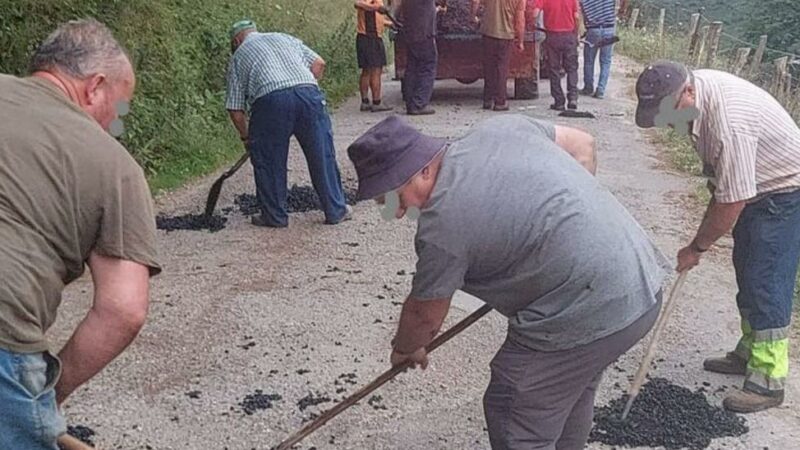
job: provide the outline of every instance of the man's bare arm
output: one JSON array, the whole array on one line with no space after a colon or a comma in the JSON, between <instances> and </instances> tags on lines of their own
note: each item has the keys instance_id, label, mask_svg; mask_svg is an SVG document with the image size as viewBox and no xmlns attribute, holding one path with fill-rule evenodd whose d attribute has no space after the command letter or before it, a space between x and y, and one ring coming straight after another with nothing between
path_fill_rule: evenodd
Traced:
<instances>
[{"instance_id":1,"label":"man's bare arm","mask_svg":"<svg viewBox=\"0 0 800 450\"><path fill-rule=\"evenodd\" d=\"M327 63L321 58L317 58L312 64L310 69L316 80L321 80L324 75L325 68Z\"/></svg>"},{"instance_id":2,"label":"man's bare arm","mask_svg":"<svg viewBox=\"0 0 800 450\"><path fill-rule=\"evenodd\" d=\"M404 303L401 314L397 333L393 342L393 346L396 351L403 354L409 354L429 344L438 333L449 310L451 299L447 298L431 300L420 300L410 297Z\"/></svg>"},{"instance_id":3,"label":"man's bare arm","mask_svg":"<svg viewBox=\"0 0 800 450\"><path fill-rule=\"evenodd\" d=\"M730 203L718 203L712 196L700 227L694 240L695 244L702 250L706 250L724 235L732 229L746 205L745 201Z\"/></svg>"},{"instance_id":4,"label":"man's bare arm","mask_svg":"<svg viewBox=\"0 0 800 450\"><path fill-rule=\"evenodd\" d=\"M229 115L234 125L242 140L246 141L248 137L248 123L247 116L245 112L240 110L229 110Z\"/></svg>"},{"instance_id":5,"label":"man's bare arm","mask_svg":"<svg viewBox=\"0 0 800 450\"><path fill-rule=\"evenodd\" d=\"M88 261L94 285L94 302L88 313L59 354L62 364L62 375L55 388L58 404L62 403L72 392L99 372L122 352L135 338L144 324L147 316L149 301L149 271L146 266L133 262L106 256L93 252Z\"/></svg>"},{"instance_id":6,"label":"man's bare arm","mask_svg":"<svg viewBox=\"0 0 800 450\"><path fill-rule=\"evenodd\" d=\"M597 161L596 152L594 146L594 138L588 133L574 128L556 125L555 127L556 135L555 143L568 152L571 156L588 170L591 174L596 175Z\"/></svg>"}]
</instances>

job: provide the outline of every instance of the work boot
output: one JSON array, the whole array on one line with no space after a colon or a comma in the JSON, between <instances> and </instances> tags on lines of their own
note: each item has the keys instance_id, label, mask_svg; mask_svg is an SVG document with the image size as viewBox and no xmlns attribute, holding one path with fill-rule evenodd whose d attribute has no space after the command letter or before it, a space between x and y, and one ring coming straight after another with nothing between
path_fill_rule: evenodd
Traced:
<instances>
[{"instance_id":1,"label":"work boot","mask_svg":"<svg viewBox=\"0 0 800 450\"><path fill-rule=\"evenodd\" d=\"M383 104L373 104L371 107L371 112L383 112L392 111L393 107Z\"/></svg>"},{"instance_id":2,"label":"work boot","mask_svg":"<svg viewBox=\"0 0 800 450\"><path fill-rule=\"evenodd\" d=\"M736 353L728 352L725 357L709 358L703 362L703 368L707 371L724 374L741 375L745 375L748 362Z\"/></svg>"},{"instance_id":3,"label":"work boot","mask_svg":"<svg viewBox=\"0 0 800 450\"><path fill-rule=\"evenodd\" d=\"M407 110L407 114L410 115L430 115L435 114L435 110L434 110L429 106L424 107L424 108L416 110Z\"/></svg>"},{"instance_id":4,"label":"work boot","mask_svg":"<svg viewBox=\"0 0 800 450\"><path fill-rule=\"evenodd\" d=\"M724 399L723 405L727 410L738 413L749 413L761 411L781 405L784 399L784 391L773 391L768 395L760 394L745 388L744 389L736 391Z\"/></svg>"},{"instance_id":5,"label":"work boot","mask_svg":"<svg viewBox=\"0 0 800 450\"><path fill-rule=\"evenodd\" d=\"M263 215L259 214L252 217L251 219L251 223L256 226L262 227L275 228L286 228L288 225L288 223L280 224L276 224L265 218Z\"/></svg>"},{"instance_id":6,"label":"work boot","mask_svg":"<svg viewBox=\"0 0 800 450\"><path fill-rule=\"evenodd\" d=\"M567 108L571 110L577 110L578 107L576 102L572 101L568 102Z\"/></svg>"},{"instance_id":7,"label":"work boot","mask_svg":"<svg viewBox=\"0 0 800 450\"><path fill-rule=\"evenodd\" d=\"M331 225L335 225L343 222L351 220L353 217L353 208L349 205L345 205L346 210L345 213L341 219L335 222L329 221L326 220L325 224Z\"/></svg>"},{"instance_id":8,"label":"work boot","mask_svg":"<svg viewBox=\"0 0 800 450\"><path fill-rule=\"evenodd\" d=\"M579 91L580 96L581 95L588 96L592 96L594 92L593 93L593 89L586 87Z\"/></svg>"},{"instance_id":9,"label":"work boot","mask_svg":"<svg viewBox=\"0 0 800 450\"><path fill-rule=\"evenodd\" d=\"M565 111L565 108L563 104L560 105L552 104L550 106L551 111L552 110L561 111Z\"/></svg>"}]
</instances>

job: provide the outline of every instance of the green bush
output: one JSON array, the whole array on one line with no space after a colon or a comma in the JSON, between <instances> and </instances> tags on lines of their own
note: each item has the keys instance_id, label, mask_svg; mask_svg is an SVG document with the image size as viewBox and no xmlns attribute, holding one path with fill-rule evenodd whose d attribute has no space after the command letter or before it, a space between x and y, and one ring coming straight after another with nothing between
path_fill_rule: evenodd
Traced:
<instances>
[{"instance_id":1,"label":"green bush","mask_svg":"<svg viewBox=\"0 0 800 450\"><path fill-rule=\"evenodd\" d=\"M131 53L138 79L136 94L131 106L131 114L125 117L126 132L121 140L145 169L154 191L176 187L188 179L211 171L241 152L241 145L224 109L225 72L230 52L227 30L232 23L244 17L255 20L261 31L283 31L299 37L326 59L328 66L321 86L334 106L357 88L357 74L355 54L355 15L351 0L335 0L324 2L313 0L241 0L235 1L193 0L0 0L0 72L21 75L25 74L29 57L37 44L63 21L83 17L93 17L107 24Z\"/></svg>"}]
</instances>

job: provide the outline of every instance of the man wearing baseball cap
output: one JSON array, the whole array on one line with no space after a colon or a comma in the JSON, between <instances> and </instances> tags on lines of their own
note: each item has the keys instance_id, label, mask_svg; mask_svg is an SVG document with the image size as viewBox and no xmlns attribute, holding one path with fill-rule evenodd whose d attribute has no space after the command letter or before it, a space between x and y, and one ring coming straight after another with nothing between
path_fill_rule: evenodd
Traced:
<instances>
[{"instance_id":1,"label":"man wearing baseball cap","mask_svg":"<svg viewBox=\"0 0 800 450\"><path fill-rule=\"evenodd\" d=\"M733 229L733 261L739 291L736 298L741 318L742 336L734 350L723 357L707 359L703 367L709 371L746 376L743 388L724 399L724 407L737 412L753 412L781 405L784 398L784 386L789 370L788 340L792 313L793 293L800 254L800 129L783 107L767 92L752 83L728 73L714 70L689 70L681 64L668 61L657 61L647 67L640 76L637 85L638 104L635 123L644 128L667 125L688 132L703 163L712 196L705 215L694 239L678 253L678 271L688 270L698 264L702 254L727 232Z\"/></svg>"},{"instance_id":2,"label":"man wearing baseball cap","mask_svg":"<svg viewBox=\"0 0 800 450\"><path fill-rule=\"evenodd\" d=\"M592 424L594 395L604 369L645 335L658 315L666 260L627 211L593 176L596 167L592 137L581 131L511 114L482 121L461 138L450 141L422 134L395 115L375 125L347 149L359 179L358 197L390 205L398 219L414 208L421 210L415 244L418 260L411 291L404 304L390 359L393 365L409 360L425 369L428 363L425 347L439 331L457 289L479 297L508 319L508 337L491 364L492 377L483 401L492 449L558 448L568 450L584 449Z\"/></svg>"}]
</instances>

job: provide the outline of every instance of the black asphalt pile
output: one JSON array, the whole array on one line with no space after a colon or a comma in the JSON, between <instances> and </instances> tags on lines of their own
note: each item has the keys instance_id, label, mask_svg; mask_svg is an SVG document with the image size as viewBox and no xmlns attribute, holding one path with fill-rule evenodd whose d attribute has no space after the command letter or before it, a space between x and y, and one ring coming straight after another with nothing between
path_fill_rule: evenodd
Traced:
<instances>
[{"instance_id":1,"label":"black asphalt pile","mask_svg":"<svg viewBox=\"0 0 800 450\"><path fill-rule=\"evenodd\" d=\"M250 415L259 410L263 410L272 408L273 402L282 400L281 396L277 394L264 394L262 390L257 390L252 394L247 395L239 404L245 414Z\"/></svg>"},{"instance_id":2,"label":"black asphalt pile","mask_svg":"<svg viewBox=\"0 0 800 450\"><path fill-rule=\"evenodd\" d=\"M287 199L287 213L298 213L321 209L318 195L311 186L301 186L293 185L288 192ZM235 203L238 207L240 212L245 215L253 215L260 212L256 196L251 194L240 194L235 199ZM356 190L345 185L344 190L346 203L352 205L356 204Z\"/></svg>"},{"instance_id":3,"label":"black asphalt pile","mask_svg":"<svg viewBox=\"0 0 800 450\"><path fill-rule=\"evenodd\" d=\"M628 395L612 401L609 405L595 409L595 425L590 436L590 442L600 442L608 445L627 447L662 447L672 450L683 449L698 450L708 448L714 438L733 437L741 436L749 431L745 419L708 403L702 392L693 392L686 388L674 384L662 378L653 378L644 385L625 421L620 420Z\"/></svg>"},{"instance_id":4,"label":"black asphalt pile","mask_svg":"<svg viewBox=\"0 0 800 450\"><path fill-rule=\"evenodd\" d=\"M460 33L476 33L478 30L478 26L474 21L471 12L471 0L447 0L447 11L438 15L437 20L437 32L441 34ZM483 6L479 11L479 16L481 15Z\"/></svg>"},{"instance_id":5,"label":"black asphalt pile","mask_svg":"<svg viewBox=\"0 0 800 450\"><path fill-rule=\"evenodd\" d=\"M216 232L224 228L228 219L219 215L215 215L208 217L202 214L186 214L186 215L170 217L170 216L156 216L156 225L159 230L173 231L178 230L207 230L211 232Z\"/></svg>"},{"instance_id":6,"label":"black asphalt pile","mask_svg":"<svg viewBox=\"0 0 800 450\"><path fill-rule=\"evenodd\" d=\"M85 426L79 425L75 426L67 426L67 433L71 436L79 440L85 444L94 447L93 437L96 435L96 432L90 428Z\"/></svg>"}]
</instances>

